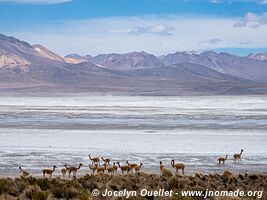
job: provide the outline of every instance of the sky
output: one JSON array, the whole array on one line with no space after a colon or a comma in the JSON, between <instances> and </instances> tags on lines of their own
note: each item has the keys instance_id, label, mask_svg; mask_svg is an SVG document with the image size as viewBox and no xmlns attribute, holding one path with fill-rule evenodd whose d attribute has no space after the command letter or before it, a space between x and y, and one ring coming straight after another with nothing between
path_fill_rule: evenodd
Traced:
<instances>
[{"instance_id":1,"label":"sky","mask_svg":"<svg viewBox=\"0 0 267 200\"><path fill-rule=\"evenodd\" d=\"M0 0L0 33L26 41L32 44L38 43L63 56L68 54L75 53L82 55L96 55L102 53L123 53L135 51L144 51L157 55L163 55L180 51L189 51L198 52L212 50L240 55L246 55L250 53L267 52L267 0Z\"/></svg>"}]
</instances>

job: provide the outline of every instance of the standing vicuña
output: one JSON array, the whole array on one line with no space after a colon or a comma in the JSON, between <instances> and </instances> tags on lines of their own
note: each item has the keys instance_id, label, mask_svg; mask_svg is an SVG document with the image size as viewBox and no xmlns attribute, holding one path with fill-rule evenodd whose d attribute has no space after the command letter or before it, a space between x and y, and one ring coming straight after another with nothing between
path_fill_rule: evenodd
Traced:
<instances>
[{"instance_id":1,"label":"standing vicu\u00f1a","mask_svg":"<svg viewBox=\"0 0 267 200\"><path fill-rule=\"evenodd\" d=\"M134 168L135 172L140 172L141 168L143 165L141 162L140 165L135 167Z\"/></svg>"},{"instance_id":2,"label":"standing vicu\u00f1a","mask_svg":"<svg viewBox=\"0 0 267 200\"><path fill-rule=\"evenodd\" d=\"M61 169L62 176L65 177L66 174L69 168L68 169L67 164L64 164L64 168Z\"/></svg>"},{"instance_id":3,"label":"standing vicu\u00f1a","mask_svg":"<svg viewBox=\"0 0 267 200\"><path fill-rule=\"evenodd\" d=\"M20 165L19 169L21 172L21 176L24 177L25 177L29 176L29 172L28 172L24 170L23 171L21 166Z\"/></svg>"},{"instance_id":4,"label":"standing vicu\u00f1a","mask_svg":"<svg viewBox=\"0 0 267 200\"><path fill-rule=\"evenodd\" d=\"M225 158L223 157L218 158L219 164L223 163L224 165L226 160L227 160L228 156L229 155L226 155Z\"/></svg>"},{"instance_id":5,"label":"standing vicu\u00f1a","mask_svg":"<svg viewBox=\"0 0 267 200\"><path fill-rule=\"evenodd\" d=\"M107 158L102 157L102 160L105 162L103 163L109 165L110 164L110 160L111 159Z\"/></svg>"},{"instance_id":6,"label":"standing vicu\u00f1a","mask_svg":"<svg viewBox=\"0 0 267 200\"><path fill-rule=\"evenodd\" d=\"M97 168L97 165L90 165L89 163L89 169L91 169L93 174L94 174Z\"/></svg>"},{"instance_id":7,"label":"standing vicu\u00f1a","mask_svg":"<svg viewBox=\"0 0 267 200\"><path fill-rule=\"evenodd\" d=\"M53 169L44 169L42 170L43 174L43 176L44 178L46 174L49 175L50 179L52 176L52 175L56 168L56 166L53 166Z\"/></svg>"},{"instance_id":8,"label":"standing vicu\u00f1a","mask_svg":"<svg viewBox=\"0 0 267 200\"><path fill-rule=\"evenodd\" d=\"M244 150L242 148L241 151L239 154L234 154L234 155L233 158L234 156L234 161L241 161L242 163L241 157Z\"/></svg>"},{"instance_id":9,"label":"standing vicu\u00f1a","mask_svg":"<svg viewBox=\"0 0 267 200\"><path fill-rule=\"evenodd\" d=\"M166 168L165 167L162 162L161 160L160 163L160 169L162 176L169 177L173 176L172 175L171 171Z\"/></svg>"},{"instance_id":10,"label":"standing vicu\u00f1a","mask_svg":"<svg viewBox=\"0 0 267 200\"><path fill-rule=\"evenodd\" d=\"M132 163L134 164L130 164L128 161L128 159L126 162L128 166L129 166L132 171L133 171L134 168L138 166L139 165Z\"/></svg>"},{"instance_id":11,"label":"standing vicu\u00f1a","mask_svg":"<svg viewBox=\"0 0 267 200\"><path fill-rule=\"evenodd\" d=\"M185 165L182 163L177 163L176 165L174 160L171 161L171 165L175 170L176 168L176 172L177 174L180 168L182 170L182 174L184 174Z\"/></svg>"},{"instance_id":12,"label":"standing vicu\u00f1a","mask_svg":"<svg viewBox=\"0 0 267 200\"><path fill-rule=\"evenodd\" d=\"M112 166L114 170L114 172L118 173L117 172L117 170L118 168L115 162L113 162L113 166Z\"/></svg>"},{"instance_id":13,"label":"standing vicu\u00f1a","mask_svg":"<svg viewBox=\"0 0 267 200\"><path fill-rule=\"evenodd\" d=\"M114 174L114 170L113 166L109 166L106 164L104 164L105 168L105 170L109 173L113 175Z\"/></svg>"},{"instance_id":14,"label":"standing vicu\u00f1a","mask_svg":"<svg viewBox=\"0 0 267 200\"><path fill-rule=\"evenodd\" d=\"M99 164L100 160L98 157L94 157L93 159L89 153L89 159L91 160L92 164L92 165Z\"/></svg>"},{"instance_id":15,"label":"standing vicu\u00f1a","mask_svg":"<svg viewBox=\"0 0 267 200\"><path fill-rule=\"evenodd\" d=\"M69 170L69 178L71 174L72 173L73 173L73 177L76 178L76 175L78 171L81 167L82 166L84 165L81 163L80 163L78 167L73 167L75 166L69 167L68 172Z\"/></svg>"},{"instance_id":16,"label":"standing vicu\u00f1a","mask_svg":"<svg viewBox=\"0 0 267 200\"><path fill-rule=\"evenodd\" d=\"M118 165L121 170L122 174L124 174L124 172L130 173L129 172L131 169L129 165L126 165L122 166L121 167L120 162L117 162Z\"/></svg>"}]
</instances>

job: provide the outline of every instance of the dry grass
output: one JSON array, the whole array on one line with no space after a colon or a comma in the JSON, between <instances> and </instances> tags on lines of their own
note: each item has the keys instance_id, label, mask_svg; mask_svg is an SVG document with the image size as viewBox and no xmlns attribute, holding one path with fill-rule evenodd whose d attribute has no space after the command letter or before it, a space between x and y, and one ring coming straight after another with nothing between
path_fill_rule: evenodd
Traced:
<instances>
[{"instance_id":1,"label":"dry grass","mask_svg":"<svg viewBox=\"0 0 267 200\"><path fill-rule=\"evenodd\" d=\"M125 199L123 198L116 198L92 197L91 193L93 189L98 189L102 193L106 189L116 191L126 189L130 191L139 191L144 188L150 190L155 190L159 189L172 190L179 192L183 190L194 190L205 191L206 189L213 190L228 190L228 191L240 189L246 192L250 190L255 191L259 190L264 191L262 199L267 199L267 176L258 174L245 174L235 175L230 172L226 171L223 175L215 174L206 175L202 174L196 174L193 176L188 176L174 175L170 177L142 173L140 174L114 175L89 175L73 180L65 180L57 178L53 179L28 177L29 178L21 178L9 179L11 178L0 179L0 200L13 199L28 199L39 200L62 199L77 199L81 200L90 199ZM183 200L200 200L203 198L194 198L182 197L177 195L171 198L147 197L133 197L129 199L149 199L160 199ZM212 200L243 200L241 199L251 200L256 198L229 198L217 197Z\"/></svg>"}]
</instances>

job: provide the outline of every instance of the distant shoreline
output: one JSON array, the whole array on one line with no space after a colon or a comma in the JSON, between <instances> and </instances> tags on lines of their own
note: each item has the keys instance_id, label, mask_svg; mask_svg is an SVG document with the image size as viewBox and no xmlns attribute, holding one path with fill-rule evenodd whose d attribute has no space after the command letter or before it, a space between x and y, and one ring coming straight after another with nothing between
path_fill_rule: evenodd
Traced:
<instances>
[{"instance_id":1,"label":"distant shoreline","mask_svg":"<svg viewBox=\"0 0 267 200\"><path fill-rule=\"evenodd\" d=\"M146 97L232 97L245 96L256 97L267 96L267 93L251 94L231 94L209 93L176 93L172 94L158 93L129 92L76 92L71 91L63 92L59 91L45 92L40 92L38 91L34 92L22 91L24 92L8 91L3 91L0 87L0 97L10 96L11 97L52 97L73 96L78 96L76 95L85 96L122 96L137 97L141 96Z\"/></svg>"},{"instance_id":2,"label":"distant shoreline","mask_svg":"<svg viewBox=\"0 0 267 200\"><path fill-rule=\"evenodd\" d=\"M237 173L239 172L234 172L226 170L223 172L215 172L205 173L197 172L185 173L184 175L180 173L175 173L175 170L173 169L168 168L171 172L173 175L180 176L189 177L193 177L200 174L200 175L207 176L217 174L215 175L220 175L222 176L225 172L229 172L235 176L243 175L241 176L250 175L254 174L252 175L266 176L267 179L267 172L252 172L250 171ZM162 175L159 169L158 172L152 171L142 171L139 173L132 172L124 174L123 174L118 169L118 172L113 175L109 174L110 173L105 172L105 174L99 174L97 173L93 174L87 170L87 172L84 171L77 174L76 178L81 178L87 176L116 176L137 176L145 174L145 175L162 176ZM22 178L21 174L20 173L18 169L18 172L13 174L4 174L0 172L0 179L9 179L9 178L13 179ZM70 179L67 174L64 178L60 173L60 169L62 168L58 168L56 173L52 177L52 179L73 180L73 176L71 175ZM43 179L43 177L40 169L40 173L29 173L31 174L27 177L31 177L39 179ZM47 178L47 177L48 176L44 177Z\"/></svg>"}]
</instances>

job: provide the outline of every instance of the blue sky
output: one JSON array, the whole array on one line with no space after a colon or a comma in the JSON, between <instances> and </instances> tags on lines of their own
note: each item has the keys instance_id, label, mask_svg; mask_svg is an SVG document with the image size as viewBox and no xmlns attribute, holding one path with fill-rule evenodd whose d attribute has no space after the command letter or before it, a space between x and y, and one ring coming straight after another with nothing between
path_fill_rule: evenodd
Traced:
<instances>
[{"instance_id":1,"label":"blue sky","mask_svg":"<svg viewBox=\"0 0 267 200\"><path fill-rule=\"evenodd\" d=\"M62 55L74 53L95 55L99 53L108 53L113 52L122 53L132 51L145 51L159 55L179 51L201 51L214 49L242 55L252 52L267 51L267 0L0 0L0 32L7 35L11 35L27 41L32 44L39 43Z\"/></svg>"}]
</instances>

